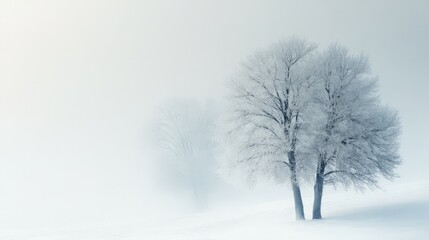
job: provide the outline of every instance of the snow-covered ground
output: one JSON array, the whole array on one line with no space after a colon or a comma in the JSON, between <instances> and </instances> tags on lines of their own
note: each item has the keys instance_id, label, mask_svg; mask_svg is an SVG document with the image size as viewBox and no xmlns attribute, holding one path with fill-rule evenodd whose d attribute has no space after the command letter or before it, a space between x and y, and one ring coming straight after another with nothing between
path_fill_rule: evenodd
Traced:
<instances>
[{"instance_id":1,"label":"snow-covered ground","mask_svg":"<svg viewBox=\"0 0 429 240\"><path fill-rule=\"evenodd\" d=\"M86 224L64 227L34 228L0 228L0 240L17 240L68 239L72 240L85 239L103 240L128 239L169 239L176 240L187 239L191 240L228 239L234 240L241 239L327 239L331 240L338 239L429 239L429 181L410 184L393 184L380 190L368 191L364 193L327 191L323 203L323 220L295 222L293 213L292 202L287 200L232 207L217 207L205 212L167 219L144 219L124 220L119 224L108 223ZM305 199L307 219L310 217L311 195L307 194L309 197Z\"/></svg>"}]
</instances>

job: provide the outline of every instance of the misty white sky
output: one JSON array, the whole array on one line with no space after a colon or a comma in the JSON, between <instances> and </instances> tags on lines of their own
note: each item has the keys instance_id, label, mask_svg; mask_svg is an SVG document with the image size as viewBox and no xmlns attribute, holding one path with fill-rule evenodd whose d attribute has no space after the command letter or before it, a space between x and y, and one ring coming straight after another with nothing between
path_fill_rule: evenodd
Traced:
<instances>
[{"instance_id":1,"label":"misty white sky","mask_svg":"<svg viewBox=\"0 0 429 240\"><path fill-rule=\"evenodd\" d=\"M150 155L143 147L147 134L147 123L161 102L172 96L219 99L225 94L225 83L246 56L280 39L294 35L306 37L323 47L336 40L356 53L364 52L369 55L373 71L380 79L380 90L385 103L399 110L403 125L402 146L401 150L404 164L399 170L403 180L427 179L429 122L429 83L427 69L429 65L429 1L267 1L139 1L135 0L107 1L98 0L50 1L24 1L0 0L0 215L5 222L7 217L42 212L47 208L57 209L58 214L71 213L76 205L106 210L104 204L134 206L154 192L150 183L151 175Z\"/></svg>"}]
</instances>

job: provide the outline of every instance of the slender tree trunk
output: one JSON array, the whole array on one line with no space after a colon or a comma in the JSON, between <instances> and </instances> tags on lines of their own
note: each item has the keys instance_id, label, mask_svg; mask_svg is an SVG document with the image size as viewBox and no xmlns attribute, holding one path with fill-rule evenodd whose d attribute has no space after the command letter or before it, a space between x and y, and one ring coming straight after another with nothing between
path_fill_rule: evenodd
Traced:
<instances>
[{"instance_id":1,"label":"slender tree trunk","mask_svg":"<svg viewBox=\"0 0 429 240\"><path fill-rule=\"evenodd\" d=\"M321 213L321 206L323 193L324 181L324 173L326 165L323 161L319 161L319 165L318 165L315 183L314 187L314 191L313 212L313 219L320 219L322 218Z\"/></svg>"},{"instance_id":2,"label":"slender tree trunk","mask_svg":"<svg viewBox=\"0 0 429 240\"><path fill-rule=\"evenodd\" d=\"M197 171L193 162L191 162L189 166L189 175L190 185L192 189L193 198L194 206L197 210L201 210L205 208L206 206L206 201L204 193L202 190L201 185L198 180L198 177L196 171Z\"/></svg>"},{"instance_id":3,"label":"slender tree trunk","mask_svg":"<svg viewBox=\"0 0 429 240\"><path fill-rule=\"evenodd\" d=\"M292 189L293 191L295 208L296 220L305 220L304 209L300 188L297 183L292 183Z\"/></svg>"},{"instance_id":4,"label":"slender tree trunk","mask_svg":"<svg viewBox=\"0 0 429 240\"><path fill-rule=\"evenodd\" d=\"M297 180L296 169L296 165L294 151L288 152L289 162L291 165L291 181L294 198L295 212L296 216L296 220L305 220L304 209L300 188Z\"/></svg>"}]
</instances>

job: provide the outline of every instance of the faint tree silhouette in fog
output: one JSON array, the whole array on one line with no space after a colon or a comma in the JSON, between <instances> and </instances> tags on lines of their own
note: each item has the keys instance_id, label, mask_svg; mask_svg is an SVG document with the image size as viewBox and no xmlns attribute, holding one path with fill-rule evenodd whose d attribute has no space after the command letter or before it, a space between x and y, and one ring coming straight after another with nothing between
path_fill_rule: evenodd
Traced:
<instances>
[{"instance_id":1,"label":"faint tree silhouette in fog","mask_svg":"<svg viewBox=\"0 0 429 240\"><path fill-rule=\"evenodd\" d=\"M173 99L161 110L161 116L158 123L159 143L165 158L162 159L164 167L164 173L173 175L173 181L178 181L187 188L191 190L197 207L204 207L207 203L207 195L211 189L215 176L214 142L213 137L215 125L215 114L213 108L208 104L204 105L190 99Z\"/></svg>"}]
</instances>

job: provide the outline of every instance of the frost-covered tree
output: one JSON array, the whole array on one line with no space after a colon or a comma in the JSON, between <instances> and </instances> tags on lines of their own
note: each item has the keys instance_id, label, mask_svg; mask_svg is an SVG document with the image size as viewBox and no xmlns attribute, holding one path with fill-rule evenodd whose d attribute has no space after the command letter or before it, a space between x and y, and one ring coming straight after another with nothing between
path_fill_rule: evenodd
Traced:
<instances>
[{"instance_id":1,"label":"frost-covered tree","mask_svg":"<svg viewBox=\"0 0 429 240\"><path fill-rule=\"evenodd\" d=\"M321 204L324 185L329 184L345 186L353 185L359 188L375 186L380 176L390 179L395 177L395 169L400 162L398 151L398 137L400 130L399 121L396 113L380 103L377 88L377 79L371 77L367 57L351 55L346 48L336 45L332 45L320 55L317 61L316 79L318 83L312 95L314 101L315 117L312 125L314 132L314 142L313 147L317 164L316 174L314 189L313 219L321 219Z\"/></svg>"},{"instance_id":2,"label":"frost-covered tree","mask_svg":"<svg viewBox=\"0 0 429 240\"><path fill-rule=\"evenodd\" d=\"M161 115L158 121L158 143L162 150L164 158L162 160L164 168L164 174L170 177L176 186L181 184L191 190L197 207L204 207L208 193L212 187L215 177L215 171L214 142L213 137L215 125L215 113L212 106L209 104L204 105L189 99L174 99L167 104L161 111Z\"/></svg>"},{"instance_id":3,"label":"frost-covered tree","mask_svg":"<svg viewBox=\"0 0 429 240\"><path fill-rule=\"evenodd\" d=\"M291 182L294 199L296 219L304 219L304 209L301 194L298 175L304 168L305 154L302 150L302 140L306 138L306 107L309 98L308 94L311 83L311 72L308 68L310 59L316 47L315 45L304 40L295 38L277 43L267 50L253 55L245 62L237 75L232 82L232 97L230 98L231 114L229 121L229 147L233 153L229 167L242 169L248 179L252 181L259 177L266 177L274 179L280 183Z\"/></svg>"}]
</instances>

